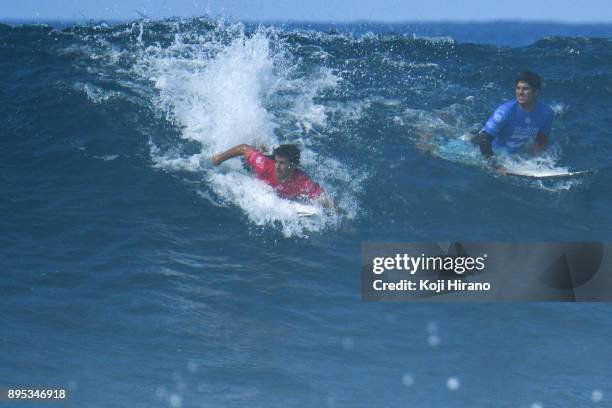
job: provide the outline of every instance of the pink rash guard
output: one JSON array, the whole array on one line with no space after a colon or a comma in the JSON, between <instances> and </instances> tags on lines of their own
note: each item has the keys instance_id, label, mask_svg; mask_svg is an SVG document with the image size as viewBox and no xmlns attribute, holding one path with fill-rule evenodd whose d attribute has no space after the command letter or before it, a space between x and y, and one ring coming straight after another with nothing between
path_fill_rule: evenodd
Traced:
<instances>
[{"instance_id":1,"label":"pink rash guard","mask_svg":"<svg viewBox=\"0 0 612 408\"><path fill-rule=\"evenodd\" d=\"M248 157L247 161L254 171L257 177L273 187L280 197L288 199L294 199L302 197L315 198L321 195L323 191L319 185L311 180L304 172L299 169L295 170L288 180L279 181L277 177L274 161L257 150L253 150Z\"/></svg>"}]
</instances>

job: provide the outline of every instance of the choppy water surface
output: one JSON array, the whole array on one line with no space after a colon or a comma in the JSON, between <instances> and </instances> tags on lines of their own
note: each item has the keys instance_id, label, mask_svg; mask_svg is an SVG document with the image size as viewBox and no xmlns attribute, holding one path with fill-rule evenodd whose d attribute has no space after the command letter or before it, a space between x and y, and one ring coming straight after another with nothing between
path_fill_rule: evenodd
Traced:
<instances>
[{"instance_id":1,"label":"choppy water surface","mask_svg":"<svg viewBox=\"0 0 612 408\"><path fill-rule=\"evenodd\" d=\"M612 66L612 41L563 33L518 46L460 38L351 30L328 30L315 26L252 26L195 19L76 26L55 30L47 26L0 26L0 110L3 118L0 142L0 285L3 322L0 377L5 385L62 385L73 390L68 406L112 407L325 406L442 406L550 407L604 406L612 394L606 338L612 334L607 305L368 304L360 302L360 244L365 241L535 240L548 241L609 240L612 223L610 213ZM550 148L544 157L508 163L518 169L596 170L587 177L558 181L533 181L493 175L485 169L475 149L459 139L480 127L497 105L513 97L514 75L523 68L534 69L546 79L541 98L556 110ZM322 185L343 212L318 218L298 218L281 199L252 178L237 159L213 169L211 155L241 142L270 147L287 141L303 148L303 168Z\"/></svg>"}]
</instances>

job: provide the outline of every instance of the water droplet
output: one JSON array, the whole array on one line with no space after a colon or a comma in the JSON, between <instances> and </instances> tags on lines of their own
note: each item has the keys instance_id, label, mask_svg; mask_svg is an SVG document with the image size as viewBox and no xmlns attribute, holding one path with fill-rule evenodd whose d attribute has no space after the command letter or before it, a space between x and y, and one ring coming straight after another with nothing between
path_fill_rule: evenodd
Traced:
<instances>
[{"instance_id":1,"label":"water droplet","mask_svg":"<svg viewBox=\"0 0 612 408\"><path fill-rule=\"evenodd\" d=\"M440 343L440 338L436 335L430 335L427 340L430 347L437 347Z\"/></svg>"},{"instance_id":2,"label":"water droplet","mask_svg":"<svg viewBox=\"0 0 612 408\"><path fill-rule=\"evenodd\" d=\"M456 377L449 377L447 381L447 388L452 391L453 391L457 390L460 386L460 382L458 378Z\"/></svg>"},{"instance_id":3,"label":"water droplet","mask_svg":"<svg viewBox=\"0 0 612 408\"><path fill-rule=\"evenodd\" d=\"M591 398L593 402L598 402L602 401L603 397L603 392L600 390L594 390L592 393Z\"/></svg>"},{"instance_id":4,"label":"water droplet","mask_svg":"<svg viewBox=\"0 0 612 408\"><path fill-rule=\"evenodd\" d=\"M182 403L182 398L180 395L176 394L172 394L169 398L169 403L172 408L180 408Z\"/></svg>"},{"instance_id":5,"label":"water droplet","mask_svg":"<svg viewBox=\"0 0 612 408\"><path fill-rule=\"evenodd\" d=\"M407 387L412 386L414 383L414 377L410 374L406 373L408 374L404 374L402 378L402 384Z\"/></svg>"}]
</instances>

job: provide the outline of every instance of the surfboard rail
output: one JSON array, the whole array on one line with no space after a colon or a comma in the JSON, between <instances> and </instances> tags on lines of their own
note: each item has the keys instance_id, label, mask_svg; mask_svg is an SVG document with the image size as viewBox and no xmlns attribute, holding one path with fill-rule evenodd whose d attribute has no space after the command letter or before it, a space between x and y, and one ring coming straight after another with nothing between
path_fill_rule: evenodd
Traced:
<instances>
[{"instance_id":1,"label":"surfboard rail","mask_svg":"<svg viewBox=\"0 0 612 408\"><path fill-rule=\"evenodd\" d=\"M511 171L506 172L506 175L529 178L534 179L544 179L567 178L576 177L580 176L584 176L592 173L592 170L582 170L578 171L569 171L571 172L563 171L564 172L558 171L559 172L554 171L538 173L519 172Z\"/></svg>"}]
</instances>

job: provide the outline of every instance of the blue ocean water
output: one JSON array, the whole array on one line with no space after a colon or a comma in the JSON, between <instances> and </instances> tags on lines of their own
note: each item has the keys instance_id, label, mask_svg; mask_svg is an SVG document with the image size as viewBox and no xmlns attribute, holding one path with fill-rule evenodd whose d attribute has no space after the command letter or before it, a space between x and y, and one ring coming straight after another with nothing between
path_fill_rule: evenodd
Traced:
<instances>
[{"instance_id":1,"label":"blue ocean water","mask_svg":"<svg viewBox=\"0 0 612 408\"><path fill-rule=\"evenodd\" d=\"M586 407L610 405L610 306L605 304L491 304L363 303L360 298L360 246L365 241L589 241L610 239L611 163L612 42L606 25L591 35L581 27L548 25L540 38L513 40L516 25L498 26L499 42L483 34L490 26L471 32L442 24L421 27L418 35L413 27L284 25L259 26L195 19L90 24L56 28L46 25L0 25L0 109L3 118L0 145L0 285L2 316L0 386L62 386L71 389L69 407L373 407ZM542 159L526 159L508 164L528 170L595 170L586 178L543 182L496 176L485 170L474 149L459 138L480 127L497 105L513 97L514 76L525 67L539 72L545 80L541 98L556 110L550 149ZM286 141L303 147L303 168L322 185L342 210L342 215L300 219L279 199L251 178L237 159L214 169L209 160L214 153L242 142L271 147Z\"/></svg>"}]
</instances>

